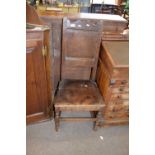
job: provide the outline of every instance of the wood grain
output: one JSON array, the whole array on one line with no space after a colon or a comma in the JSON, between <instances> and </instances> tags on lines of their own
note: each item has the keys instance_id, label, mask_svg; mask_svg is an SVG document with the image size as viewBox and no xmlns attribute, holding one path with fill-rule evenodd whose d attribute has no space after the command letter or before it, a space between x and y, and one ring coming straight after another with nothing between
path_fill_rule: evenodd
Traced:
<instances>
[{"instance_id":1,"label":"wood grain","mask_svg":"<svg viewBox=\"0 0 155 155\"><path fill-rule=\"evenodd\" d=\"M121 124L126 124L128 123L129 111L129 76L128 71L129 73L128 58L128 44L127 42L117 41L118 42L111 41L105 42L105 40L102 44L98 66L97 75L97 82L103 96L105 100L106 105L103 112L104 117L104 121L103 121L99 124L102 126L114 125ZM122 50L125 49L124 51L119 51ZM125 53L125 56L121 56L124 55Z\"/></svg>"},{"instance_id":2,"label":"wood grain","mask_svg":"<svg viewBox=\"0 0 155 155\"><path fill-rule=\"evenodd\" d=\"M64 18L63 23L63 35L62 46L63 44L62 53L61 78L64 79L76 79L83 80L81 79L87 80L91 79L95 80L96 74L96 70L99 52L100 43L101 37L101 21L94 20L90 20L74 19Z\"/></svg>"}]
</instances>

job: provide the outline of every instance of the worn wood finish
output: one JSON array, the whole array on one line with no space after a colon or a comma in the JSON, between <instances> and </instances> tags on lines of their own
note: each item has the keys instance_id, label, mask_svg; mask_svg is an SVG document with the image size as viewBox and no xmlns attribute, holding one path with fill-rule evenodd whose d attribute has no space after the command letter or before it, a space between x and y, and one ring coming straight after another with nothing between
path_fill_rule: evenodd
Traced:
<instances>
[{"instance_id":1,"label":"worn wood finish","mask_svg":"<svg viewBox=\"0 0 155 155\"><path fill-rule=\"evenodd\" d=\"M117 119L119 120L110 120L106 121L105 119L104 124L100 124L100 127L106 127L113 126L124 125L128 125L129 119L123 119L125 120L121 119L123 120Z\"/></svg>"},{"instance_id":2,"label":"worn wood finish","mask_svg":"<svg viewBox=\"0 0 155 155\"><path fill-rule=\"evenodd\" d=\"M63 45L62 52L62 59L61 78L64 79L79 79L88 80L90 79L95 80L97 63L98 59L99 49L101 37L101 27L102 21L93 20L89 20L75 19L64 18L63 23L63 38L62 47Z\"/></svg>"},{"instance_id":3,"label":"worn wood finish","mask_svg":"<svg viewBox=\"0 0 155 155\"><path fill-rule=\"evenodd\" d=\"M48 25L50 28L50 41L49 41L52 46L50 46L51 64L51 71L52 69L51 79L53 87L52 88L52 96L54 96L56 90L59 82L60 80L60 73L61 57L61 51L62 47L61 49L62 27L62 19L60 18L58 19L54 17L44 17L46 16L40 18L44 21L44 23L48 24Z\"/></svg>"},{"instance_id":4,"label":"worn wood finish","mask_svg":"<svg viewBox=\"0 0 155 155\"><path fill-rule=\"evenodd\" d=\"M51 89L51 85L49 80L48 79L49 73L50 75L50 70L46 70L50 67L49 66L50 61L42 55L42 48L46 45L48 50L48 41L48 32L47 27L41 26L39 26L38 29L27 29L26 32L26 83L26 112L27 124L32 122L39 121L49 118L49 107L51 100L51 94L50 96ZM47 38L46 39L46 40L43 39Z\"/></svg>"},{"instance_id":5,"label":"worn wood finish","mask_svg":"<svg viewBox=\"0 0 155 155\"><path fill-rule=\"evenodd\" d=\"M54 100L53 95L53 90L54 84L53 86L51 78L53 74L52 73L52 69L54 69L50 66L52 66L51 57L51 51L52 43L50 41L51 35L49 31L49 30L50 29L44 31L44 36L43 43L45 48L46 46L46 55L44 56L45 62L46 77L47 83L47 87L48 103L48 107L47 109L50 117L53 117L53 98Z\"/></svg>"},{"instance_id":6,"label":"worn wood finish","mask_svg":"<svg viewBox=\"0 0 155 155\"><path fill-rule=\"evenodd\" d=\"M41 113L37 113L29 115L26 116L26 124L32 124L42 122L49 120L49 115L45 115L44 112L39 112Z\"/></svg>"},{"instance_id":7,"label":"worn wood finish","mask_svg":"<svg viewBox=\"0 0 155 155\"><path fill-rule=\"evenodd\" d=\"M101 47L104 52L102 52L100 53L100 57L107 69L108 74L109 72L110 77L118 80L121 79L121 80L126 79L128 80L129 74L129 68L128 66L129 62L128 57L129 59L128 48L128 42L120 41L103 41L102 43L102 47Z\"/></svg>"},{"instance_id":8,"label":"worn wood finish","mask_svg":"<svg viewBox=\"0 0 155 155\"><path fill-rule=\"evenodd\" d=\"M127 22L126 20L125 20L121 17L117 15L108 15L94 14L82 13L78 14L72 13L62 13L46 11L42 10L38 10L38 13L43 21L49 25L51 29L52 54L53 55L52 60L52 72L53 90L54 88L53 93L55 92L56 88L57 87L60 80L60 69L61 61L60 63L61 51L61 37L62 21L64 17L69 19L72 20L77 20L81 19L83 21L94 21L92 20L98 21L102 20L102 31L106 32L107 33L114 33L118 34L122 33L126 26ZM88 79L89 77L89 73L91 72L91 68L89 67L84 68L82 65L82 61L84 64L87 60L85 59L81 59L79 64L79 59L69 59L68 57L69 61L68 59L69 64L67 65L74 63L74 65L78 65L78 69L77 67L73 67L69 69L67 68L69 67L64 67L64 72L66 72L66 78L73 76L74 79L80 79L80 75L83 75L83 79ZM88 59L88 63L92 63L94 62L89 59ZM80 46L82 41L81 40L79 45L75 44L76 46ZM88 38L92 35L87 34ZM87 47L89 51L89 44ZM95 72L93 76L95 77ZM75 31L75 29L72 30ZM88 31L84 32L87 33L87 32ZM71 41L72 40L68 41L71 42ZM75 72L74 73L74 74L71 73ZM88 27L87 28L89 31ZM95 42L95 37L94 40ZM79 41L75 41L78 42L79 42ZM71 44L70 42L69 45ZM75 63L76 60L76 64Z\"/></svg>"},{"instance_id":9,"label":"worn wood finish","mask_svg":"<svg viewBox=\"0 0 155 155\"><path fill-rule=\"evenodd\" d=\"M97 82L98 84L105 101L106 106L103 112L104 114L104 121L101 122L102 126L110 125L123 124L128 124L129 110L129 66L128 68L129 62L129 58L128 54L129 54L128 46L128 42L120 41L104 41L101 48L99 61L97 73Z\"/></svg>"},{"instance_id":10,"label":"worn wood finish","mask_svg":"<svg viewBox=\"0 0 155 155\"><path fill-rule=\"evenodd\" d=\"M128 23L129 22L122 17L118 15L99 14L91 13L63 13L44 11L38 11L38 14L41 16L47 16L53 18L51 17L56 17L58 19L66 17L72 19L70 18L74 19L95 20L101 20L103 21L102 26L102 30L103 32L114 33L122 33L125 28L126 30Z\"/></svg>"},{"instance_id":11,"label":"worn wood finish","mask_svg":"<svg viewBox=\"0 0 155 155\"><path fill-rule=\"evenodd\" d=\"M71 106L76 105L77 107L81 105L82 106L89 105L93 107L96 107L96 105L101 105L101 107L103 107L103 103L102 98L99 91L97 85L96 86L95 82L85 81L77 81L65 80L61 82L59 86L58 92L55 98L55 103L56 101L55 107L64 107L69 108L69 106Z\"/></svg>"},{"instance_id":12,"label":"worn wood finish","mask_svg":"<svg viewBox=\"0 0 155 155\"><path fill-rule=\"evenodd\" d=\"M102 112L105 105L104 104L103 99L101 95L95 82L80 80L64 80L60 82L60 83L58 91L54 101L55 113L56 111L55 117L56 131L58 131L60 120L67 121L95 121L96 123L94 127L96 129L99 123L98 124L99 120L103 117L98 117L98 115L93 115L96 117L88 118L82 118L84 117L78 118L72 118L74 117L68 118L64 118L60 117L60 112L63 111L82 111L97 112Z\"/></svg>"},{"instance_id":13,"label":"worn wood finish","mask_svg":"<svg viewBox=\"0 0 155 155\"><path fill-rule=\"evenodd\" d=\"M45 105L43 104L47 104L47 94L46 87L47 89L46 76L44 60L42 56L42 42L38 42L38 46L34 47L31 52L27 52L26 61L27 66L26 67L26 90L27 108L26 106L27 110L26 111L27 115L30 115L35 113L46 112ZM29 51L29 50L30 49L26 50Z\"/></svg>"},{"instance_id":14,"label":"worn wood finish","mask_svg":"<svg viewBox=\"0 0 155 155\"><path fill-rule=\"evenodd\" d=\"M42 20L41 21L33 8L28 7L26 12L31 14L30 17L27 13L27 22L39 25L46 23L50 28L50 34L45 32L29 30L27 34L27 62L27 68L31 74L29 81L31 81L31 78L36 81L41 77L42 83L47 84L46 94L44 88L37 85L36 82L30 82L30 87L32 87L27 94L28 96L33 95L33 98L29 97L28 101L33 101L33 105L31 106L27 103L28 109L27 122L33 122L49 118L48 111L51 100L50 95L54 96L54 93L61 79L67 79L96 80L96 72L98 57L99 44L102 36L102 40L126 40L126 36L122 35L123 30L127 27L128 22L121 17L116 15L85 14L70 14L39 12ZM98 126L108 124L115 124L127 122L128 116L128 66L117 63L108 54L102 55L101 53L100 57L97 75L97 81L102 94L105 99L106 109L95 101L96 99L94 90L94 86L86 91L83 90L77 91L75 84L72 89L68 83L65 90L59 90L57 95L61 98L70 96L66 103L62 102L55 107L55 116L56 130L58 129L60 120L66 120L67 118L60 118L61 110L66 111L91 111L93 119L95 122L95 128ZM38 61L33 61L37 59L41 65L41 61L38 56L33 57L33 53L37 51L41 51L41 46L46 45L51 54L47 53L47 57L43 57L44 63L43 72L45 77L40 74L38 78L38 72L34 72L34 67ZM65 35L68 34L69 40L65 39L66 43L63 47L67 52L62 52L62 63L61 60L62 28L65 29ZM104 51L112 51L106 48L106 45L104 45ZM62 27L62 23L66 21L66 26ZM46 103L41 102L46 97ZM105 114L104 120L102 120L102 114ZM75 121L81 120L82 119L77 117ZM91 119L86 118L83 120L91 120ZM62 92L62 93L61 97L58 95ZM51 38L50 42L47 38ZM36 66L40 68L40 64ZM69 118L70 122L73 118ZM111 48L114 45L110 45ZM81 96L77 98L76 96ZM51 78L52 82L50 83ZM38 89L42 88L42 90Z\"/></svg>"}]
</instances>

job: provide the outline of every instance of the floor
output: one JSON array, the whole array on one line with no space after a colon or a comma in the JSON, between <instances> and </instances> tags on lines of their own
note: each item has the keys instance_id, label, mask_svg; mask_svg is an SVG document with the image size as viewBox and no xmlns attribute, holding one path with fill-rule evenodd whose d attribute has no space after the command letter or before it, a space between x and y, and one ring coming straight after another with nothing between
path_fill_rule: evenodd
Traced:
<instances>
[{"instance_id":1,"label":"floor","mask_svg":"<svg viewBox=\"0 0 155 155\"><path fill-rule=\"evenodd\" d=\"M62 122L60 125L60 130L56 133L54 129L54 124L53 120L36 124L30 125L27 126L27 155L128 155L129 153L129 130L128 126L120 126L108 127L99 129L96 132L92 130L92 122Z\"/></svg>"}]
</instances>

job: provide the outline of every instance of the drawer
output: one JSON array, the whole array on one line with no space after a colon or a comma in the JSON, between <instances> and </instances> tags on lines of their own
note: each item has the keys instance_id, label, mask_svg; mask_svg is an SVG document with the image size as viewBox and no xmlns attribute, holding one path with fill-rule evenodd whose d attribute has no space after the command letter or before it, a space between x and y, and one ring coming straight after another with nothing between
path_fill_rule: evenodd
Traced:
<instances>
[{"instance_id":1,"label":"drawer","mask_svg":"<svg viewBox=\"0 0 155 155\"><path fill-rule=\"evenodd\" d=\"M121 67L123 68L119 67L121 68L118 67L117 68L113 68L113 70L112 77L118 79L124 79L122 78L127 79L129 78L129 68L127 67Z\"/></svg>"},{"instance_id":2,"label":"drawer","mask_svg":"<svg viewBox=\"0 0 155 155\"><path fill-rule=\"evenodd\" d=\"M107 107L106 112L129 112L129 101L127 100L120 100L118 101L114 101L109 103Z\"/></svg>"},{"instance_id":3,"label":"drawer","mask_svg":"<svg viewBox=\"0 0 155 155\"><path fill-rule=\"evenodd\" d=\"M110 81L110 86L111 88L120 87L129 87L129 81L124 79L120 80L112 79Z\"/></svg>"},{"instance_id":4,"label":"drawer","mask_svg":"<svg viewBox=\"0 0 155 155\"><path fill-rule=\"evenodd\" d=\"M121 86L117 88L111 88L112 93L128 93L129 91L129 89L130 88Z\"/></svg>"},{"instance_id":5,"label":"drawer","mask_svg":"<svg viewBox=\"0 0 155 155\"><path fill-rule=\"evenodd\" d=\"M123 94L119 93L115 93L117 94L112 94L110 98L111 101L118 100L128 100L129 98L129 93L121 93Z\"/></svg>"},{"instance_id":6,"label":"drawer","mask_svg":"<svg viewBox=\"0 0 155 155\"><path fill-rule=\"evenodd\" d=\"M115 32L119 33L123 33L122 32L127 26L127 22L125 21L126 22L119 21L115 22L117 21L113 22L115 21L109 21L111 20L107 21L109 20L104 21L103 19L103 30L101 31L106 32L112 32L117 33Z\"/></svg>"},{"instance_id":7,"label":"drawer","mask_svg":"<svg viewBox=\"0 0 155 155\"><path fill-rule=\"evenodd\" d=\"M122 119L128 119L129 117L129 113L127 112L113 112L109 113L105 113L104 116L104 120L109 120Z\"/></svg>"}]
</instances>

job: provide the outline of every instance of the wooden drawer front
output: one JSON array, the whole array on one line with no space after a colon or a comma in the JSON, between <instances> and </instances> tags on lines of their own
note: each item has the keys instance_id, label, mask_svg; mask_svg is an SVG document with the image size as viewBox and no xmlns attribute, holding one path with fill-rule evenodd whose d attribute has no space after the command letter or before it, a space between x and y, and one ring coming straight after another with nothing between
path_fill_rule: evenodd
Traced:
<instances>
[{"instance_id":1,"label":"wooden drawer front","mask_svg":"<svg viewBox=\"0 0 155 155\"><path fill-rule=\"evenodd\" d=\"M106 114L105 112L104 117L104 119L107 120L111 120L124 119L128 119L129 117L129 113L127 112L121 112L123 113L119 112L113 112Z\"/></svg>"},{"instance_id":2,"label":"wooden drawer front","mask_svg":"<svg viewBox=\"0 0 155 155\"><path fill-rule=\"evenodd\" d=\"M123 87L127 87L128 89L129 85L129 81L127 80L122 79L122 80L111 79L110 82L110 87L113 88Z\"/></svg>"},{"instance_id":3,"label":"wooden drawer front","mask_svg":"<svg viewBox=\"0 0 155 155\"><path fill-rule=\"evenodd\" d=\"M107 41L111 40L111 41L115 40L119 40L122 41L123 40L128 41L129 40L129 36L118 32L119 33L110 33L102 32L102 39L103 41L107 40Z\"/></svg>"},{"instance_id":4,"label":"wooden drawer front","mask_svg":"<svg viewBox=\"0 0 155 155\"><path fill-rule=\"evenodd\" d=\"M112 88L111 92L112 90L112 93L116 94L114 93L128 93L129 92L129 88L127 87L121 86L117 88Z\"/></svg>"},{"instance_id":5,"label":"wooden drawer front","mask_svg":"<svg viewBox=\"0 0 155 155\"><path fill-rule=\"evenodd\" d=\"M114 21L116 22L112 21L103 21L103 32L116 32L114 33L119 32L121 32L126 28L127 24L127 22L123 22L119 21L121 22L117 21L118 22Z\"/></svg>"},{"instance_id":6,"label":"wooden drawer front","mask_svg":"<svg viewBox=\"0 0 155 155\"><path fill-rule=\"evenodd\" d=\"M127 79L129 78L129 68L127 67L123 67L125 68L114 68L113 70L112 77L118 79L124 79L122 78Z\"/></svg>"},{"instance_id":7,"label":"wooden drawer front","mask_svg":"<svg viewBox=\"0 0 155 155\"><path fill-rule=\"evenodd\" d=\"M112 94L110 98L111 101L118 100L128 100L129 98L129 94L127 93L122 93L124 94L117 93L119 94L115 93L117 94Z\"/></svg>"},{"instance_id":8,"label":"wooden drawer front","mask_svg":"<svg viewBox=\"0 0 155 155\"><path fill-rule=\"evenodd\" d=\"M26 33L26 39L29 40L33 39L38 40L42 40L43 38L43 33L41 32L33 32L29 33Z\"/></svg>"},{"instance_id":9,"label":"wooden drawer front","mask_svg":"<svg viewBox=\"0 0 155 155\"><path fill-rule=\"evenodd\" d=\"M97 20L81 19L68 19L64 18L64 19L66 23L65 25L67 29L82 30L89 31L93 31L97 32L100 28L101 30L102 25L102 21Z\"/></svg>"},{"instance_id":10,"label":"wooden drawer front","mask_svg":"<svg viewBox=\"0 0 155 155\"><path fill-rule=\"evenodd\" d=\"M127 100L120 100L118 101L110 102L108 105L107 110L106 108L106 112L129 112L129 101Z\"/></svg>"}]
</instances>

